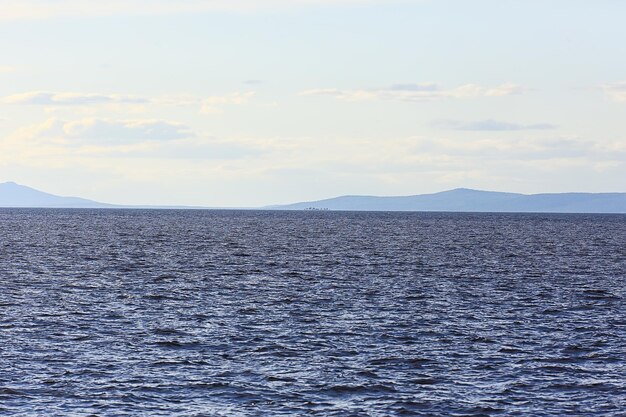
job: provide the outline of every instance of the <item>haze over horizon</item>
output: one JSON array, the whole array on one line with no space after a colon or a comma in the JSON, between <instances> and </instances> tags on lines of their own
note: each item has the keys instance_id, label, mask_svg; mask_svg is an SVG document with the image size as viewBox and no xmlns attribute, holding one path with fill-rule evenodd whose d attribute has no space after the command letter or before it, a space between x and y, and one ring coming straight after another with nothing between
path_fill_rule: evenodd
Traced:
<instances>
[{"instance_id":1,"label":"haze over horizon","mask_svg":"<svg viewBox=\"0 0 626 417\"><path fill-rule=\"evenodd\" d=\"M326 0L204 0L175 2L136 0L89 3L69 1L6 0L0 6L0 182L13 181L59 195L74 195L97 201L127 205L257 206L315 200L342 195L416 195L458 188L505 191L528 194L571 192L626 192L626 53L625 2L542 1Z\"/></svg>"}]
</instances>

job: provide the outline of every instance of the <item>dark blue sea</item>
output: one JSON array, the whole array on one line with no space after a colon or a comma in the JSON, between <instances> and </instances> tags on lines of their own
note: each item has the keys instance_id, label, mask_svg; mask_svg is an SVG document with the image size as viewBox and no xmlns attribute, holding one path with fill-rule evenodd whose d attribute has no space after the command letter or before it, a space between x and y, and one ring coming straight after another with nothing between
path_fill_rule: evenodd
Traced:
<instances>
[{"instance_id":1,"label":"dark blue sea","mask_svg":"<svg viewBox=\"0 0 626 417\"><path fill-rule=\"evenodd\" d=\"M0 415L13 416L522 416L626 416L626 215L605 215L218 211L1 209L0 214Z\"/></svg>"}]
</instances>

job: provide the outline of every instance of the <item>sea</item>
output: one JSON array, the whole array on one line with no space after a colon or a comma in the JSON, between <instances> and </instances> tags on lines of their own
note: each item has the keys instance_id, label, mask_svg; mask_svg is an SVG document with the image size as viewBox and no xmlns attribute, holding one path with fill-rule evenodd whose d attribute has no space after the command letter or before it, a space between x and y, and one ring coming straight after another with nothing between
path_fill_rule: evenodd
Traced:
<instances>
[{"instance_id":1,"label":"sea","mask_svg":"<svg viewBox=\"0 0 626 417\"><path fill-rule=\"evenodd\" d=\"M0 209L0 416L626 416L626 215L541 214L413 213L302 211Z\"/></svg>"}]
</instances>

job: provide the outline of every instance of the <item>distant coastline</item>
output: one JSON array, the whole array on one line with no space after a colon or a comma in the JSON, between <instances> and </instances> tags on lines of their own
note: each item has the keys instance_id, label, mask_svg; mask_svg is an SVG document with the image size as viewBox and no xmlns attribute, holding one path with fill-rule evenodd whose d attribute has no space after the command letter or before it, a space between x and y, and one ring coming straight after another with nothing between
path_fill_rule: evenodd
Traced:
<instances>
[{"instance_id":1,"label":"distant coastline","mask_svg":"<svg viewBox=\"0 0 626 417\"><path fill-rule=\"evenodd\" d=\"M54 195L12 182L0 183L0 208L88 208L111 209L253 209L276 210L331 211L412 211L475 212L562 213L626 213L626 193L570 193L526 194L486 191L461 188L437 193L405 196L343 196L320 200L262 207L214 207L178 206L116 205L76 197L67 197Z\"/></svg>"},{"instance_id":2,"label":"distant coastline","mask_svg":"<svg viewBox=\"0 0 626 417\"><path fill-rule=\"evenodd\" d=\"M272 210L324 210L347 211L430 211L453 212L482 212L571 213L626 213L626 193L576 193L527 194L486 191L460 188L439 193L405 196L380 197L376 196L342 196L328 199L265 207Z\"/></svg>"}]
</instances>

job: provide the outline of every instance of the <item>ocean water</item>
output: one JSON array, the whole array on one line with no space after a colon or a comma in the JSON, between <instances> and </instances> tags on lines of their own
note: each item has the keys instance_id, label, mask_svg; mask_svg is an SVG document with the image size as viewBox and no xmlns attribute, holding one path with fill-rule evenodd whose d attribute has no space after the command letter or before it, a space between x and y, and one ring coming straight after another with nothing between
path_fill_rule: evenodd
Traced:
<instances>
[{"instance_id":1,"label":"ocean water","mask_svg":"<svg viewBox=\"0 0 626 417\"><path fill-rule=\"evenodd\" d=\"M48 210L2 209L0 213L0 414L27 416L290 416L294 415L355 416L423 415L428 416L534 416L626 416L626 215L595 215L289 212L237 211Z\"/></svg>"}]
</instances>

